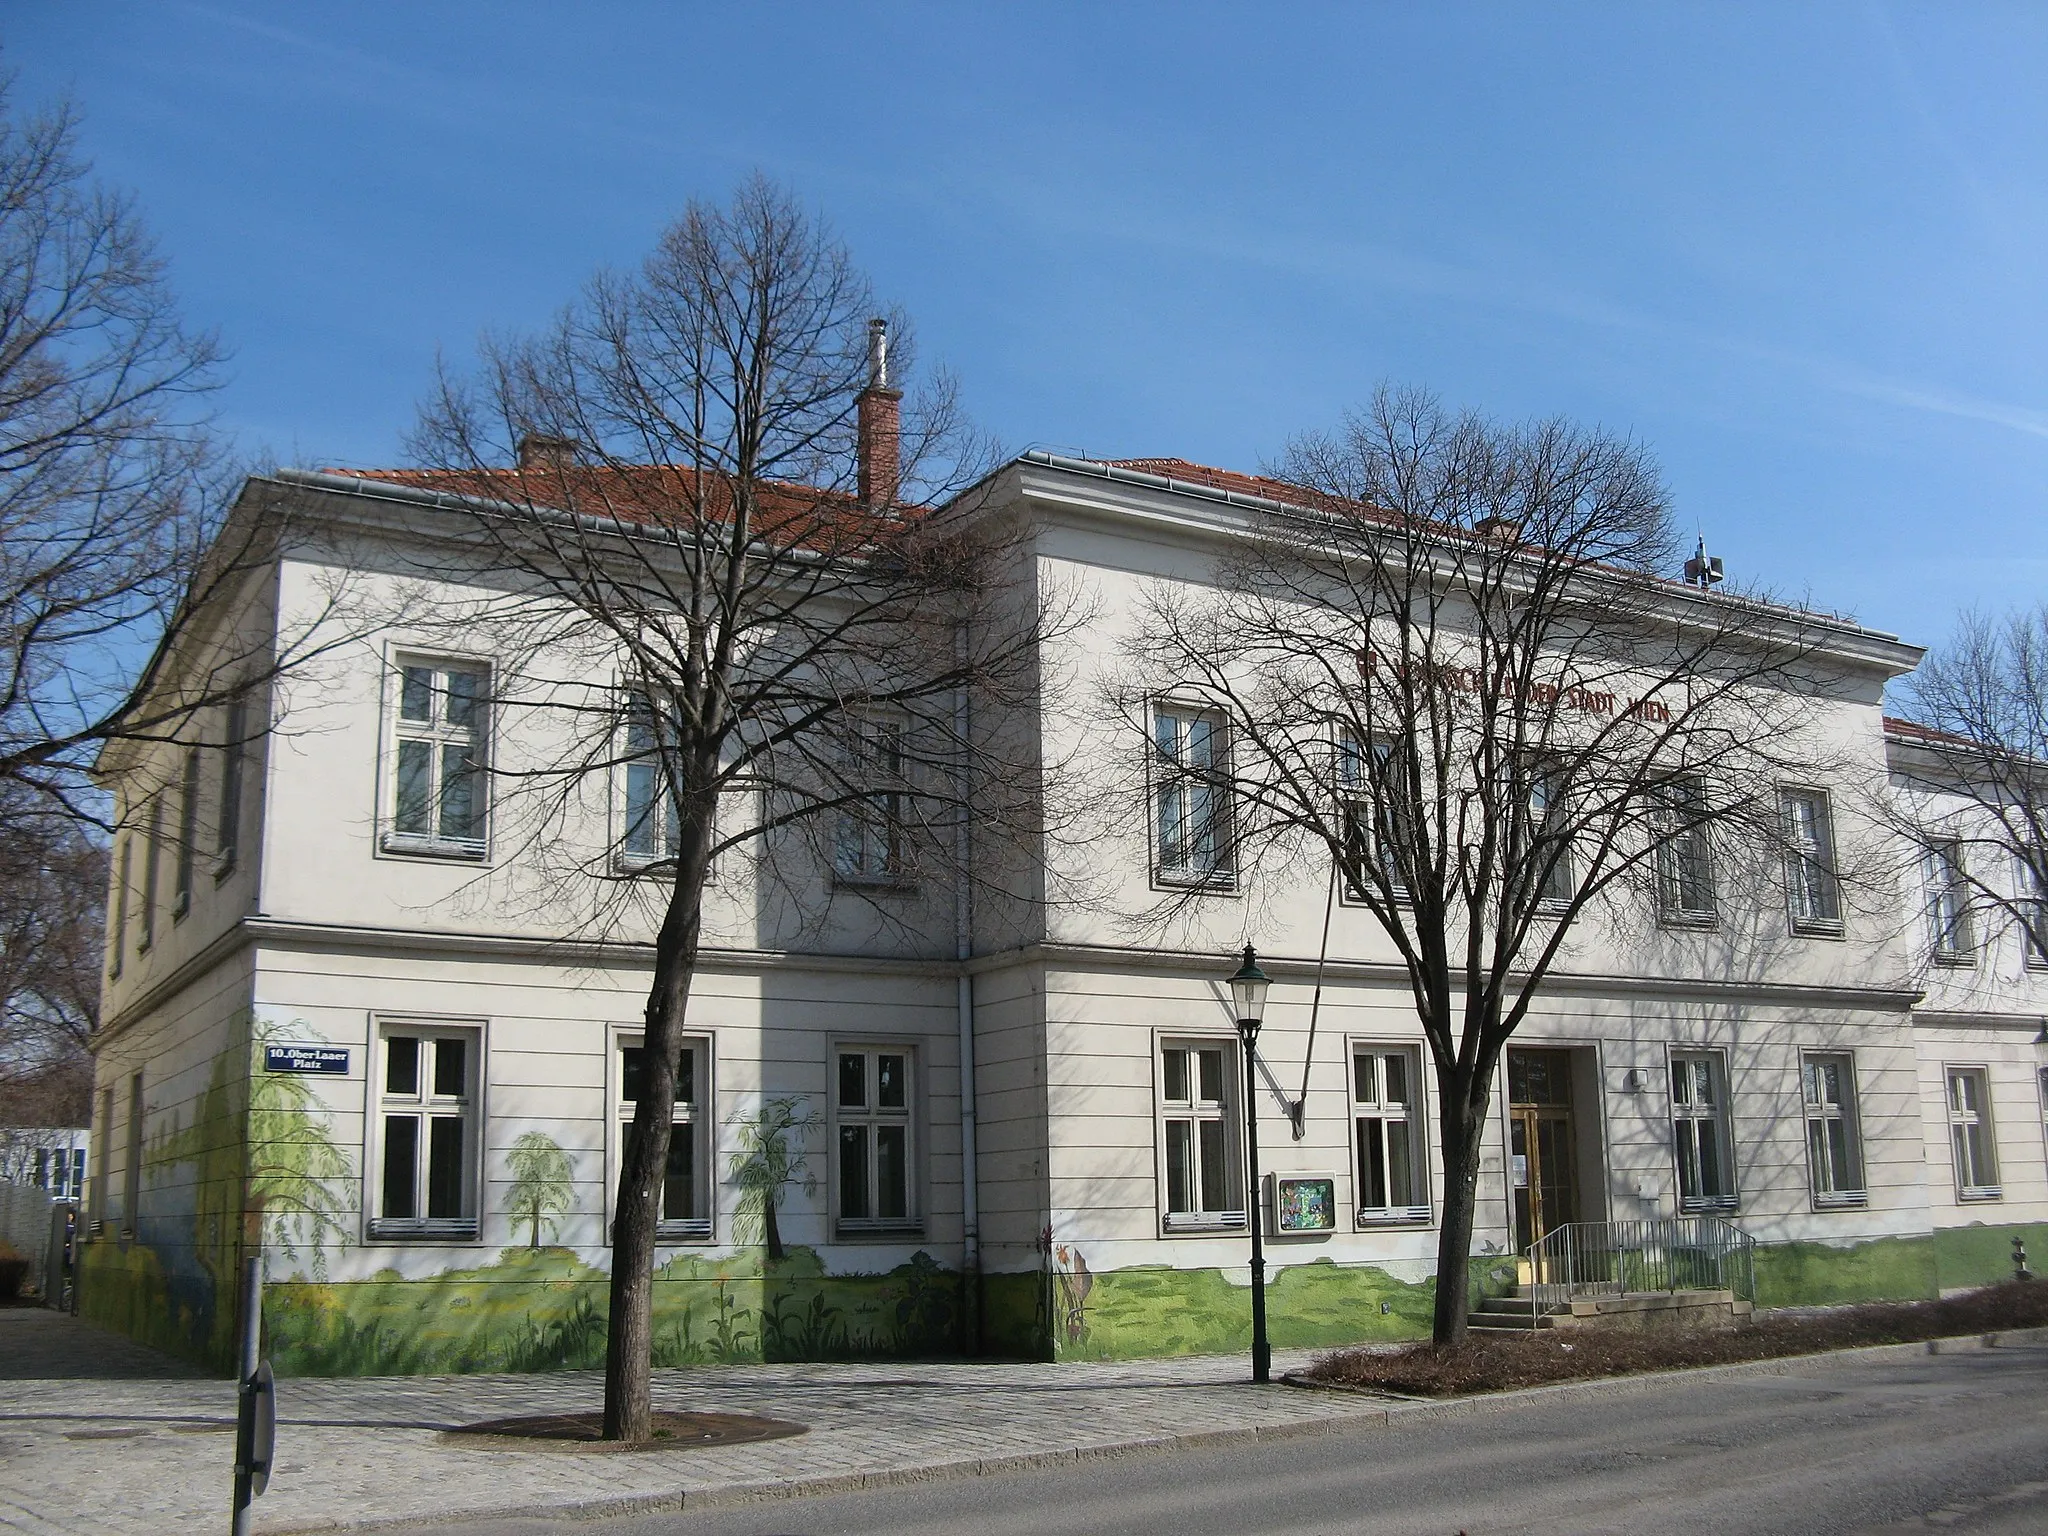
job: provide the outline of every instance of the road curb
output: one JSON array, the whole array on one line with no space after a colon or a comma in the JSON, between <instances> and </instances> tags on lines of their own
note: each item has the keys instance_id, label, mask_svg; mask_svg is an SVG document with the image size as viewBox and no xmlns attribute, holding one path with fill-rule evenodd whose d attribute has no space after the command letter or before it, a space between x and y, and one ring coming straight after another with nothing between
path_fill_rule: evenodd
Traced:
<instances>
[{"instance_id":1,"label":"road curb","mask_svg":"<svg viewBox=\"0 0 2048 1536\"><path fill-rule=\"evenodd\" d=\"M1388 1428L1404 1422L1479 1417L1572 1396L1623 1395L1678 1381L1788 1374L1796 1368L1938 1354L1974 1353L2006 1347L2048 1344L2048 1327L1882 1345L1563 1383L1443 1400L1401 1397L1343 1385L1308 1382L1292 1372L1280 1382L1286 1388L1367 1398L1384 1405L1279 1424L1146 1437L1100 1445L993 1457L975 1457L865 1473L839 1473L646 1494L525 1502L438 1515L406 1515L274 1524L257 1520L260 1536L323 1536L327 1533L402 1530L527 1518L582 1522L697 1509L705 1510L1059 1468L1087 1463Z\"/></svg>"}]
</instances>

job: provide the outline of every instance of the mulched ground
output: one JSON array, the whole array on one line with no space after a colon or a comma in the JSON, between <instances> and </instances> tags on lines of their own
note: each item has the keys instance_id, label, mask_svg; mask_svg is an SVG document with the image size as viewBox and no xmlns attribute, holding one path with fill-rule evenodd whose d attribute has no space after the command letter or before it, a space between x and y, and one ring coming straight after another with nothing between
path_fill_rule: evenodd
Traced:
<instances>
[{"instance_id":1,"label":"mulched ground","mask_svg":"<svg viewBox=\"0 0 2048 1536\"><path fill-rule=\"evenodd\" d=\"M1836 1349L2048 1326L2048 1280L2005 1283L1946 1300L1864 1305L1804 1313L1764 1313L1748 1324L1716 1329L1627 1332L1586 1329L1544 1330L1527 1333L1473 1333L1463 1345L1440 1350L1426 1343L1392 1351L1348 1350L1322 1356L1302 1375L1310 1381L1433 1397L1495 1391L1583 1379L1816 1353Z\"/></svg>"},{"instance_id":2,"label":"mulched ground","mask_svg":"<svg viewBox=\"0 0 2048 1536\"><path fill-rule=\"evenodd\" d=\"M552 1414L493 1420L444 1431L446 1442L490 1449L506 1449L508 1442L524 1442L526 1447L605 1452L671 1450L781 1438L807 1433L807 1425L755 1415L717 1412L655 1412L652 1416L652 1440L628 1443L602 1440L602 1415L595 1412Z\"/></svg>"}]
</instances>

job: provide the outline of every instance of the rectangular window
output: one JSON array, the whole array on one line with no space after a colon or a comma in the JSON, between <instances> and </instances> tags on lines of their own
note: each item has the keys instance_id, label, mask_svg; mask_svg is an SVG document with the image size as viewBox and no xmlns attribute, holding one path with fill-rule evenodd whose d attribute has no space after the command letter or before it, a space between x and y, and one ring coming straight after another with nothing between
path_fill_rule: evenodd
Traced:
<instances>
[{"instance_id":1,"label":"rectangular window","mask_svg":"<svg viewBox=\"0 0 2048 1536\"><path fill-rule=\"evenodd\" d=\"M1221 718L1212 713L1175 706L1158 706L1153 713L1156 878L1165 884L1230 886L1234 877L1233 827L1228 778L1227 730Z\"/></svg>"},{"instance_id":2,"label":"rectangular window","mask_svg":"<svg viewBox=\"0 0 2048 1536\"><path fill-rule=\"evenodd\" d=\"M1802 1081L1811 1189L1815 1206L1860 1206L1866 1202L1857 1119L1853 1061L1848 1053L1809 1053L1802 1057Z\"/></svg>"},{"instance_id":3,"label":"rectangular window","mask_svg":"<svg viewBox=\"0 0 2048 1536\"><path fill-rule=\"evenodd\" d=\"M162 835L162 797L158 796L152 803L149 816L144 857L143 889L141 894L138 951L146 951L154 944L156 925L156 907L161 859Z\"/></svg>"},{"instance_id":4,"label":"rectangular window","mask_svg":"<svg viewBox=\"0 0 2048 1536\"><path fill-rule=\"evenodd\" d=\"M1678 1174L1680 1211L1690 1213L1733 1210L1738 1200L1728 1126L1725 1064L1719 1052L1675 1053L1671 1059L1671 1091L1675 1158Z\"/></svg>"},{"instance_id":5,"label":"rectangular window","mask_svg":"<svg viewBox=\"0 0 2048 1536\"><path fill-rule=\"evenodd\" d=\"M1554 908L1569 904L1576 893L1563 784L1556 768L1535 766L1528 770L1527 825L1524 834L1530 874L1538 884L1537 898L1541 906Z\"/></svg>"},{"instance_id":6,"label":"rectangular window","mask_svg":"<svg viewBox=\"0 0 2048 1536\"><path fill-rule=\"evenodd\" d=\"M1342 732L1337 744L1337 784L1344 839L1343 896L1351 902L1365 899L1365 872L1376 865L1390 894L1398 901L1408 896L1401 855L1404 847L1413 858L1413 840L1403 836L1409 807L1403 759L1390 742L1364 742L1350 732Z\"/></svg>"},{"instance_id":7,"label":"rectangular window","mask_svg":"<svg viewBox=\"0 0 2048 1536\"><path fill-rule=\"evenodd\" d=\"M1162 1046L1161 1137L1165 1155L1165 1232L1244 1229L1246 1214L1236 1150L1237 1048L1234 1042L1210 1041L1167 1042Z\"/></svg>"},{"instance_id":8,"label":"rectangular window","mask_svg":"<svg viewBox=\"0 0 2048 1536\"><path fill-rule=\"evenodd\" d=\"M478 1231L476 1196L479 1130L480 1032L474 1028L424 1027L410 1024L385 1026L377 1043L377 1146L374 1158L375 1187L369 1235L380 1238L406 1236L474 1237Z\"/></svg>"},{"instance_id":9,"label":"rectangular window","mask_svg":"<svg viewBox=\"0 0 2048 1536\"><path fill-rule=\"evenodd\" d=\"M672 1113L672 1128L663 1179L657 1236L664 1241L708 1241L713 1235L711 1176L709 1053L707 1040L688 1039L680 1050ZM646 1054L640 1036L627 1036L618 1041L616 1086L617 1154L622 1167L633 1146L634 1109L644 1094ZM615 1171L610 1188L619 1187Z\"/></svg>"},{"instance_id":10,"label":"rectangular window","mask_svg":"<svg viewBox=\"0 0 2048 1536\"><path fill-rule=\"evenodd\" d=\"M1944 840L1927 848L1922 857L1926 905L1932 957L1937 966L1969 966L1975 963L1969 891L1964 870L1961 844Z\"/></svg>"},{"instance_id":11,"label":"rectangular window","mask_svg":"<svg viewBox=\"0 0 2048 1536\"><path fill-rule=\"evenodd\" d=\"M679 807L672 786L674 731L658 720L652 699L643 693L635 693L628 704L623 746L621 862L631 867L647 867L674 859L680 839Z\"/></svg>"},{"instance_id":12,"label":"rectangular window","mask_svg":"<svg viewBox=\"0 0 2048 1536\"><path fill-rule=\"evenodd\" d=\"M488 674L482 667L409 660L400 666L392 748L392 796L384 845L388 850L476 858L485 855L487 822Z\"/></svg>"},{"instance_id":13,"label":"rectangular window","mask_svg":"<svg viewBox=\"0 0 2048 1536\"><path fill-rule=\"evenodd\" d=\"M1994 1132L1989 1101L1987 1072L1981 1067L1950 1067L1945 1069L1947 1106L1958 1198L1965 1200L1995 1200L2003 1197L1998 1175Z\"/></svg>"},{"instance_id":14,"label":"rectangular window","mask_svg":"<svg viewBox=\"0 0 2048 1536\"><path fill-rule=\"evenodd\" d=\"M108 1087L101 1091L97 1137L95 1143L101 1150L95 1166L91 1204L92 1232L97 1235L106 1229L111 1215L110 1208L111 1195L109 1173L114 1127L114 1088Z\"/></svg>"},{"instance_id":15,"label":"rectangular window","mask_svg":"<svg viewBox=\"0 0 2048 1536\"><path fill-rule=\"evenodd\" d=\"M839 811L834 829L833 868L835 877L844 882L889 883L904 878L907 782L905 775L904 728L900 722L881 720L849 721L842 739L841 756L844 792L860 797Z\"/></svg>"},{"instance_id":16,"label":"rectangular window","mask_svg":"<svg viewBox=\"0 0 2048 1536\"><path fill-rule=\"evenodd\" d=\"M914 1055L903 1046L841 1047L836 1051L833 1177L837 1228L842 1235L916 1232L922 1228L918 1213L915 1132Z\"/></svg>"},{"instance_id":17,"label":"rectangular window","mask_svg":"<svg viewBox=\"0 0 2048 1536\"><path fill-rule=\"evenodd\" d=\"M143 1074L138 1073L131 1076L126 1141L122 1225L125 1233L132 1236L138 1230L142 1184L145 1110Z\"/></svg>"},{"instance_id":18,"label":"rectangular window","mask_svg":"<svg viewBox=\"0 0 2048 1536\"><path fill-rule=\"evenodd\" d=\"M1352 1103L1357 1163L1356 1221L1360 1226L1388 1222L1427 1221L1432 1213L1424 1184L1421 1124L1418 1108L1420 1082L1418 1053L1411 1048L1357 1047L1352 1056Z\"/></svg>"},{"instance_id":19,"label":"rectangular window","mask_svg":"<svg viewBox=\"0 0 2048 1536\"><path fill-rule=\"evenodd\" d=\"M1665 791L1667 832L1658 849L1659 913L1665 923L1687 926L1709 926L1716 920L1716 906L1704 783L1694 777L1674 780Z\"/></svg>"},{"instance_id":20,"label":"rectangular window","mask_svg":"<svg viewBox=\"0 0 2048 1536\"><path fill-rule=\"evenodd\" d=\"M123 958L128 936L127 929L132 871L133 835L122 838L117 864L113 895L108 969L110 979L118 979L122 973Z\"/></svg>"},{"instance_id":21,"label":"rectangular window","mask_svg":"<svg viewBox=\"0 0 2048 1536\"><path fill-rule=\"evenodd\" d=\"M1782 789L1779 803L1786 842L1786 872L1791 925L1795 933L1832 935L1841 933L1842 921L1830 803L1825 792L1806 789Z\"/></svg>"},{"instance_id":22,"label":"rectangular window","mask_svg":"<svg viewBox=\"0 0 2048 1536\"><path fill-rule=\"evenodd\" d=\"M178 840L175 858L175 886L172 910L174 920L182 917L190 910L198 833L201 766L201 750L195 746L187 749L184 762L179 813Z\"/></svg>"},{"instance_id":23,"label":"rectangular window","mask_svg":"<svg viewBox=\"0 0 2048 1536\"><path fill-rule=\"evenodd\" d=\"M2048 882L2044 882L2042 860L2038 857L2031 859L2023 857L2016 859L2015 890L2020 896L2021 928L2020 940L2025 965L2031 969L2048 969Z\"/></svg>"},{"instance_id":24,"label":"rectangular window","mask_svg":"<svg viewBox=\"0 0 2048 1536\"><path fill-rule=\"evenodd\" d=\"M229 703L225 710L224 739L221 751L219 795L215 833L214 872L216 878L225 877L234 867L240 826L244 758L248 711L245 701L239 699Z\"/></svg>"}]
</instances>

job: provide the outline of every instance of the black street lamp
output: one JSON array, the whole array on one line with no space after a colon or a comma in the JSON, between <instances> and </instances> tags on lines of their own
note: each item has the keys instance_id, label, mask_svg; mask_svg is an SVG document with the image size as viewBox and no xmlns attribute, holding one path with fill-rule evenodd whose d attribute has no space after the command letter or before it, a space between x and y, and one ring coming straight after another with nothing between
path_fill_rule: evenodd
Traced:
<instances>
[{"instance_id":1,"label":"black street lamp","mask_svg":"<svg viewBox=\"0 0 2048 1536\"><path fill-rule=\"evenodd\" d=\"M1267 1329L1262 1238L1260 1178L1256 1124L1255 1045L1262 1021L1270 980L1257 964L1254 948L1246 944L1240 969L1229 979L1244 1056L1244 1109L1249 1188L1246 1205L1250 1232L1253 1326L1252 1349L1254 1383L1270 1381L1271 1352Z\"/></svg>"}]
</instances>

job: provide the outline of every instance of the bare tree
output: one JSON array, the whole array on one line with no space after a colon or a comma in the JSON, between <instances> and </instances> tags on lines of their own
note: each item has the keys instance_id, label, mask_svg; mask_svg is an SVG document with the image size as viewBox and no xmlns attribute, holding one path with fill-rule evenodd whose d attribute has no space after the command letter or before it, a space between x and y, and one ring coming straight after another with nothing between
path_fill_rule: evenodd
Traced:
<instances>
[{"instance_id":1,"label":"bare tree","mask_svg":"<svg viewBox=\"0 0 2048 1536\"><path fill-rule=\"evenodd\" d=\"M1892 726L1907 749L1898 789L1890 803L1895 827L1922 858L1941 864L1929 899L1961 893L1967 906L1998 914L2020 932L2031 956L2048 956L2048 605L1998 619L1966 612L1949 643L1929 655L1904 688L1910 720ZM1935 913L1936 925L1956 917Z\"/></svg>"},{"instance_id":2,"label":"bare tree","mask_svg":"<svg viewBox=\"0 0 2048 1536\"><path fill-rule=\"evenodd\" d=\"M492 767L509 792L534 808L526 847L560 853L581 795L628 775L623 845L577 840L587 888L613 890L623 907L652 889L653 977L645 1012L645 1076L616 1198L604 1420L606 1437L637 1440L650 1434L651 1275L683 1024L702 939L705 885L715 863L744 849L770 864L796 854L842 896L949 861L962 847L970 796L980 830L1029 813L1032 787L971 716L1029 690L1039 621L1005 533L953 490L979 467L944 379L907 402L896 383L908 361L901 318L878 320L871 292L841 246L783 192L756 178L723 207L693 204L636 272L601 274L548 331L528 339L487 339L474 377L444 376L424 408L415 446L433 484L467 499L476 565L502 591L489 622L541 671L549 658L582 657L589 682L531 682L524 706L553 713L548 755Z\"/></svg>"},{"instance_id":3,"label":"bare tree","mask_svg":"<svg viewBox=\"0 0 2048 1536\"><path fill-rule=\"evenodd\" d=\"M1336 433L1299 439L1271 474L1294 491L1251 516L1250 535L1209 587L1156 585L1113 691L1127 729L1148 732L1149 794L1190 880L1171 910L1198 911L1213 883L1298 895L1300 870L1332 863L1346 896L1370 911L1398 954L1434 1062L1445 1182L1433 1334L1440 1344L1463 1338L1485 1112L1503 1049L1583 929L1649 941L1659 924L1706 929L1723 965L1738 967L1743 905L1720 900L1740 877L1775 892L1788 866L1778 783L1823 772L1827 749L1807 727L1832 680L1824 652L1838 622L1657 579L1676 557L1665 490L1647 453L1634 443L1555 420L1517 427L1447 412L1425 392L1384 390ZM1207 702L1219 736L1195 754L1149 736L1151 704L1166 690ZM1813 924L1840 924L1843 868L1816 854L1795 870Z\"/></svg>"},{"instance_id":4,"label":"bare tree","mask_svg":"<svg viewBox=\"0 0 2048 1536\"><path fill-rule=\"evenodd\" d=\"M0 842L0 1126L84 1125L89 1108L92 1068L87 1042L97 1010L107 864L104 850L67 819L17 815L7 818L10 834ZM0 803L24 798L19 790L0 790Z\"/></svg>"}]
</instances>

